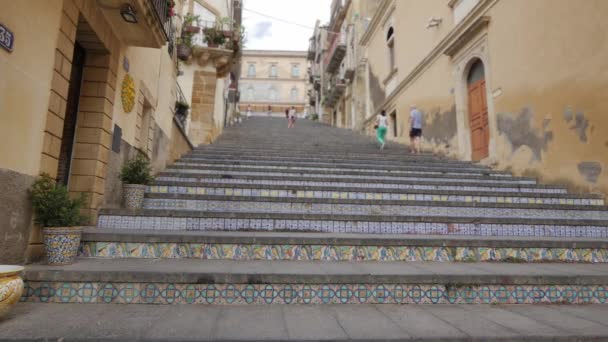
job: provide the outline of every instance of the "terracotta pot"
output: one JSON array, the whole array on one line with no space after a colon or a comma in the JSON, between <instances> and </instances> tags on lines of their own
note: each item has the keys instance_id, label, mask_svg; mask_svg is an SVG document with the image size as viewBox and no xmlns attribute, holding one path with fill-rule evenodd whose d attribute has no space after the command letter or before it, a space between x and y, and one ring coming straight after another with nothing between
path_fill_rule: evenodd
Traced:
<instances>
[{"instance_id":1,"label":"terracotta pot","mask_svg":"<svg viewBox=\"0 0 608 342\"><path fill-rule=\"evenodd\" d=\"M22 295L24 286L23 281L20 276L20 273L25 269L21 266L9 265L0 265L0 320L9 312L11 307L19 301Z\"/></svg>"},{"instance_id":2,"label":"terracotta pot","mask_svg":"<svg viewBox=\"0 0 608 342\"><path fill-rule=\"evenodd\" d=\"M225 37L229 38L233 36L233 31L229 30L224 30L223 33L224 37Z\"/></svg>"},{"instance_id":3,"label":"terracotta pot","mask_svg":"<svg viewBox=\"0 0 608 342\"><path fill-rule=\"evenodd\" d=\"M146 185L134 184L123 184L123 198L124 208L132 210L137 210L142 209Z\"/></svg>"},{"instance_id":4,"label":"terracotta pot","mask_svg":"<svg viewBox=\"0 0 608 342\"><path fill-rule=\"evenodd\" d=\"M207 43L207 46L210 48L216 48L220 45L213 43Z\"/></svg>"},{"instance_id":5,"label":"terracotta pot","mask_svg":"<svg viewBox=\"0 0 608 342\"><path fill-rule=\"evenodd\" d=\"M184 29L184 31L190 33L194 33L196 34L200 32L200 27L194 26L185 26Z\"/></svg>"},{"instance_id":6,"label":"terracotta pot","mask_svg":"<svg viewBox=\"0 0 608 342\"><path fill-rule=\"evenodd\" d=\"M192 53L192 49L188 46L184 44L178 44L177 47L177 55L179 59L185 61L190 57Z\"/></svg>"},{"instance_id":7,"label":"terracotta pot","mask_svg":"<svg viewBox=\"0 0 608 342\"><path fill-rule=\"evenodd\" d=\"M82 227L45 227L43 230L43 241L48 265L68 265L73 263L78 251L82 233Z\"/></svg>"}]
</instances>

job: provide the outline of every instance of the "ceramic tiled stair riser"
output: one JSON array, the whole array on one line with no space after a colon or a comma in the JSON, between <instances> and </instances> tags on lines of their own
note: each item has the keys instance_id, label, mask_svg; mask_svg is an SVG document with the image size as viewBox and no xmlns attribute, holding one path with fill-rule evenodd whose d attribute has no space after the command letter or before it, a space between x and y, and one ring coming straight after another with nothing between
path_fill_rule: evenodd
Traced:
<instances>
[{"instance_id":1,"label":"ceramic tiled stair riser","mask_svg":"<svg viewBox=\"0 0 608 342\"><path fill-rule=\"evenodd\" d=\"M183 284L150 283L32 282L27 284L21 301L55 303L81 303L94 304L98 303L135 304L205 304L228 305L265 304L604 304L608 299L608 286L509 286L495 285L481 286L436 285L382 284L325 284L303 285L281 284Z\"/></svg>"},{"instance_id":2,"label":"ceramic tiled stair riser","mask_svg":"<svg viewBox=\"0 0 608 342\"><path fill-rule=\"evenodd\" d=\"M203 195L214 196L231 196L236 198L245 197L280 198L341 199L350 200L391 201L459 202L470 203L532 204L590 206L603 206L605 202L601 199L577 198L571 198L552 196L515 196L511 195L493 196L489 194L477 195L470 195L466 194L460 195L443 193L433 194L397 192L399 193L357 191L330 191L298 190L277 190L269 187L253 189L249 188L177 186L149 186L146 191L151 195L163 194Z\"/></svg>"},{"instance_id":3,"label":"ceramic tiled stair riser","mask_svg":"<svg viewBox=\"0 0 608 342\"><path fill-rule=\"evenodd\" d=\"M509 218L562 219L608 220L608 211L598 210L566 210L517 208L457 207L403 205L322 203L292 202L235 201L190 200L171 199L146 199L144 209L173 210L171 209L204 212L249 212L293 214L359 215L370 216L450 217Z\"/></svg>"},{"instance_id":4,"label":"ceramic tiled stair riser","mask_svg":"<svg viewBox=\"0 0 608 342\"><path fill-rule=\"evenodd\" d=\"M110 258L165 258L174 259L189 258L207 260L262 260L293 261L347 261L351 262L364 261L399 262L503 262L507 261L528 262L557 262L602 263L608 262L608 249L604 248L522 247L443 247L429 246L425 247L411 246L359 246L337 245L244 244L216 243L169 243L147 242L84 242L80 253L81 257Z\"/></svg>"}]
</instances>

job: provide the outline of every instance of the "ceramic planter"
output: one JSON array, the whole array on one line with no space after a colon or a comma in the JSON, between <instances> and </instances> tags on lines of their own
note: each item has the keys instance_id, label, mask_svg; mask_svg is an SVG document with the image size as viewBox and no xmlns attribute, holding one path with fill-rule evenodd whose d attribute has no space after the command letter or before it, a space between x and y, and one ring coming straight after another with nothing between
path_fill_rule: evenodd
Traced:
<instances>
[{"instance_id":1,"label":"ceramic planter","mask_svg":"<svg viewBox=\"0 0 608 342\"><path fill-rule=\"evenodd\" d=\"M21 266L5 265L0 265L0 320L9 312L10 308L20 300L24 288L23 281L20 276L20 273L25 269Z\"/></svg>"},{"instance_id":2,"label":"ceramic planter","mask_svg":"<svg viewBox=\"0 0 608 342\"><path fill-rule=\"evenodd\" d=\"M144 196L146 185L134 184L123 184L123 200L125 209L135 210L142 209L143 205Z\"/></svg>"},{"instance_id":3,"label":"ceramic planter","mask_svg":"<svg viewBox=\"0 0 608 342\"><path fill-rule=\"evenodd\" d=\"M178 44L177 47L177 55L180 60L186 61L191 56L192 52L192 50L188 45L184 44Z\"/></svg>"},{"instance_id":4,"label":"ceramic planter","mask_svg":"<svg viewBox=\"0 0 608 342\"><path fill-rule=\"evenodd\" d=\"M184 31L188 33L192 33L196 34L200 32L200 27L194 26L185 26L184 29Z\"/></svg>"},{"instance_id":5,"label":"ceramic planter","mask_svg":"<svg viewBox=\"0 0 608 342\"><path fill-rule=\"evenodd\" d=\"M43 239L48 265L68 265L73 263L78 251L82 233L82 227L47 227L43 229Z\"/></svg>"}]
</instances>

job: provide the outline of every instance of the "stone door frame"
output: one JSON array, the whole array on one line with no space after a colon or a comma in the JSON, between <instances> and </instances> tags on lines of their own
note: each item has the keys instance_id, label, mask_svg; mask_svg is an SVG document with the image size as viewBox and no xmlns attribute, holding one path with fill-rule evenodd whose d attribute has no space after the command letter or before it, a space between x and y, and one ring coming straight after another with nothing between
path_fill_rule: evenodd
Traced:
<instances>
[{"instance_id":1,"label":"stone door frame","mask_svg":"<svg viewBox=\"0 0 608 342\"><path fill-rule=\"evenodd\" d=\"M487 31L485 28L473 39L462 48L453 58L453 79L456 108L459 155L460 159L472 161L472 148L471 133L469 121L468 77L472 66L477 60L481 60L484 67L486 87L486 95L488 110L489 138L488 147L488 156L480 161L484 163L492 163L496 155L496 141L498 133L496 116L492 94L491 64L489 56L489 44Z\"/></svg>"}]
</instances>

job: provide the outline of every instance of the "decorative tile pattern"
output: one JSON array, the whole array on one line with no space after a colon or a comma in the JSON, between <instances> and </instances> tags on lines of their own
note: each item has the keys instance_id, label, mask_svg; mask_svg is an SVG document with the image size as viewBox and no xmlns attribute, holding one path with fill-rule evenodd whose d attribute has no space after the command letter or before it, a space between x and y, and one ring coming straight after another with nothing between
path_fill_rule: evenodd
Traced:
<instances>
[{"instance_id":1,"label":"decorative tile pattern","mask_svg":"<svg viewBox=\"0 0 608 342\"><path fill-rule=\"evenodd\" d=\"M419 168L411 166L409 170L397 169L375 169L352 167L354 168L338 168L334 167L330 168L325 167L305 166L252 165L250 164L243 165L223 164L191 163L193 162L177 162L172 165L177 166L202 169L217 168L224 170L258 169L271 170L296 170L303 171L310 173L317 171L344 172L365 172L383 174L418 174L441 175L464 176L480 176L489 175L495 177L513 178L511 174L490 172L482 169L468 168L458 168L458 172L454 171L448 171L444 172L444 170L432 171L432 168L424 167Z\"/></svg>"},{"instance_id":2,"label":"decorative tile pattern","mask_svg":"<svg viewBox=\"0 0 608 342\"><path fill-rule=\"evenodd\" d=\"M576 286L562 285L540 286L514 285L485 285L467 286L395 284L184 284L162 283L101 283L79 282L26 282L22 302L69 303L198 304L237 305L250 304L605 304L608 298L608 286Z\"/></svg>"},{"instance_id":3,"label":"decorative tile pattern","mask_svg":"<svg viewBox=\"0 0 608 342\"><path fill-rule=\"evenodd\" d=\"M334 245L280 245L180 243L135 243L113 242L84 242L81 247L81 257L129 258L191 258L215 260L219 259L238 260L277 260L300 261L399 261L420 262L424 261L445 262L477 262L498 261L525 262L569 262L602 263L608 262L608 249L570 248L497 248L475 247L425 247L403 246L356 246Z\"/></svg>"},{"instance_id":4,"label":"decorative tile pattern","mask_svg":"<svg viewBox=\"0 0 608 342\"><path fill-rule=\"evenodd\" d=\"M353 199L417 201L480 203L530 203L550 205L577 205L604 206L604 199L595 199L548 197L516 196L488 194L483 196L474 196L460 195L456 193L448 195L416 194L410 193L396 193L337 191L282 191L267 189L250 189L215 187L154 186L149 186L146 191L153 194L183 194L217 196L287 198L301 198L305 192L312 194L310 198L325 199Z\"/></svg>"},{"instance_id":5,"label":"decorative tile pattern","mask_svg":"<svg viewBox=\"0 0 608 342\"><path fill-rule=\"evenodd\" d=\"M608 210L575 210L520 208L496 207L459 207L443 205L429 206L399 205L367 204L306 203L300 202L284 202L200 200L172 199L153 199L147 198L144 203L144 209L174 210L187 210L201 212L207 211L218 212L242 212L300 214L353 215L388 216L433 217L469 217L492 218L517 218L587 220L608 220ZM303 191L302 196L307 196Z\"/></svg>"},{"instance_id":6,"label":"decorative tile pattern","mask_svg":"<svg viewBox=\"0 0 608 342\"><path fill-rule=\"evenodd\" d=\"M394 181L415 181L436 182L440 183L445 182L468 183L508 184L518 185L523 184L532 185L537 183L533 180L519 179L510 179L502 177L496 177L499 179L465 179L452 176L453 177L434 178L414 177L404 176L400 177L384 176L373 176L373 180ZM349 175L321 174L307 173L305 178L322 179L370 179L370 175ZM248 176L285 177L285 173L279 172L250 172L228 171L225 170L220 172L223 175L238 176ZM185 176L190 175L218 175L218 170L192 169L176 169L168 168L165 172L172 173L179 173Z\"/></svg>"},{"instance_id":7,"label":"decorative tile pattern","mask_svg":"<svg viewBox=\"0 0 608 342\"><path fill-rule=\"evenodd\" d=\"M181 230L196 231L233 231L238 230L271 231L289 230L304 232L361 233L372 234L415 234L434 235L499 236L545 237L576 238L608 238L608 227L604 226L535 225L521 224L469 224L414 222L385 222L363 221L329 221L270 219L235 219L213 218L158 217L99 215L98 228L105 229L160 230L177 231Z\"/></svg>"},{"instance_id":8,"label":"decorative tile pattern","mask_svg":"<svg viewBox=\"0 0 608 342\"><path fill-rule=\"evenodd\" d=\"M283 180L251 179L227 178L206 178L202 179L185 175L180 177L166 176L157 177L156 180L166 182L202 182L214 184L229 184L280 185L291 186L289 185L304 186L342 188L373 188L430 190L469 191L499 193L508 193L512 192L519 193L539 193L566 194L568 190L559 188L551 188L521 187L516 186L510 187L492 187L490 183L485 186L477 186L469 184L465 184L457 186L451 185L444 185L440 183L431 185L410 184L388 183L366 183L319 181L305 181Z\"/></svg>"}]
</instances>

